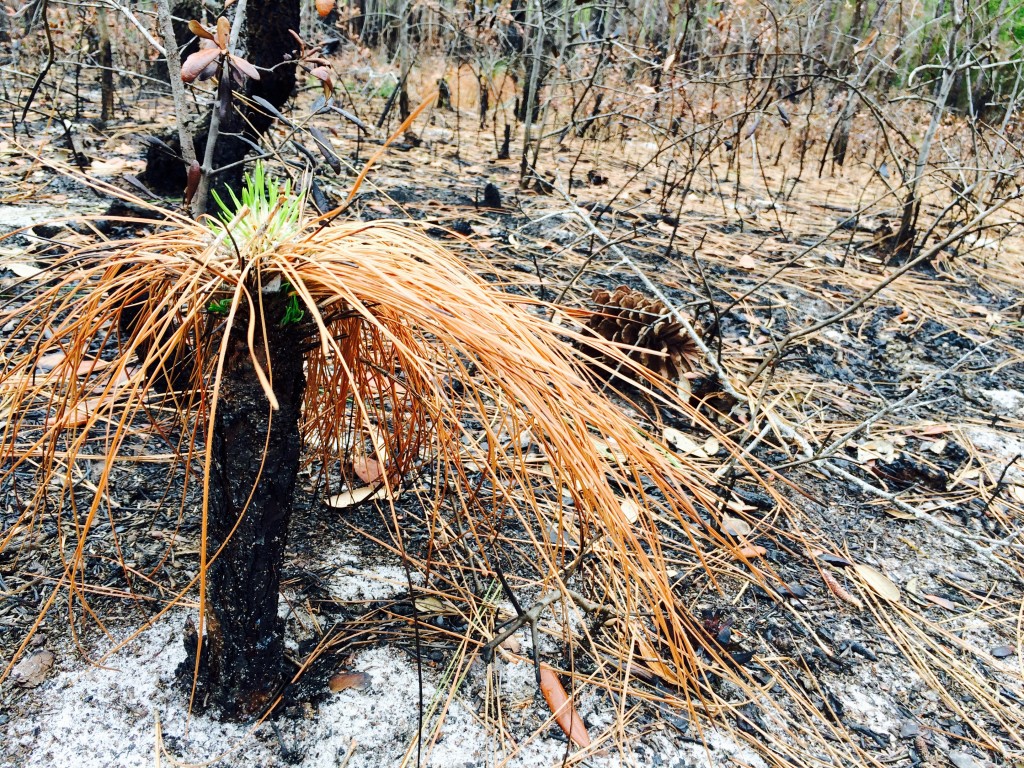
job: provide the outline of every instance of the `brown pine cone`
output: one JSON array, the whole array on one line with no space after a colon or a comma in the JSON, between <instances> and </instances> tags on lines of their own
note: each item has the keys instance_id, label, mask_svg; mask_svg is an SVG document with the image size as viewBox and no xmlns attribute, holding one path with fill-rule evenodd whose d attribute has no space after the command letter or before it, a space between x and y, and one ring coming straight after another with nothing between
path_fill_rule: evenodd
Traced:
<instances>
[{"instance_id":1,"label":"brown pine cone","mask_svg":"<svg viewBox=\"0 0 1024 768\"><path fill-rule=\"evenodd\" d=\"M650 298L626 286L620 286L612 292L602 289L594 290L591 296L595 306L586 325L603 338L624 345L628 356L642 365L670 380L677 381L686 373L695 369L700 359L699 349L679 323L673 320L669 311L662 301Z\"/></svg>"}]
</instances>

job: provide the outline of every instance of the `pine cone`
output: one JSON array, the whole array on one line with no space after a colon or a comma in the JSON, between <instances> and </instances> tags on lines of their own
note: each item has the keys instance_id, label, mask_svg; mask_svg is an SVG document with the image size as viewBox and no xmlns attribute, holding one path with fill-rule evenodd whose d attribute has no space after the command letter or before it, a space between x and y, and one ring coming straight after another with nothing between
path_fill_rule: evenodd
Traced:
<instances>
[{"instance_id":1,"label":"pine cone","mask_svg":"<svg viewBox=\"0 0 1024 768\"><path fill-rule=\"evenodd\" d=\"M700 359L700 353L696 345L679 323L674 321L663 301L649 298L626 286L619 286L613 293L603 289L594 290L591 297L596 306L587 323L590 328L603 338L626 346L625 351L631 359L670 380L678 381L684 373L694 370Z\"/></svg>"}]
</instances>

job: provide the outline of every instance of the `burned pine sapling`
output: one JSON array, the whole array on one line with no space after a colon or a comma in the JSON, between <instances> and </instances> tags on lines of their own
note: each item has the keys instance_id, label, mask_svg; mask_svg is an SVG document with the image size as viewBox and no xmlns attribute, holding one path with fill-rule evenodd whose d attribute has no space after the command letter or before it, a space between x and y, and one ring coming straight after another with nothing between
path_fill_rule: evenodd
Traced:
<instances>
[{"instance_id":1,"label":"burned pine sapling","mask_svg":"<svg viewBox=\"0 0 1024 768\"><path fill-rule=\"evenodd\" d=\"M205 551L208 558L202 600L206 636L192 635L186 640L190 653L181 670L196 674L198 701L214 706L226 718L259 714L272 702L286 678L283 623L278 615L280 576L300 458L300 417L306 381L301 347L309 334L292 287L278 275L269 276L259 263L242 266L246 301L220 300L220 308L233 315L221 340L219 388L211 408L212 427L208 463L208 506L205 518ZM238 200L231 191L232 208L214 194L222 213L223 248L273 248L275 243L298 232L302 200L264 174L262 164L257 164Z\"/></svg>"},{"instance_id":2,"label":"burned pine sapling","mask_svg":"<svg viewBox=\"0 0 1024 768\"><path fill-rule=\"evenodd\" d=\"M7 415L0 437L0 485L15 479L29 489L10 528L0 529L0 552L19 543L17 531L50 527L60 531L58 567L40 604L41 617L65 595L74 621L107 629L96 602L123 599L92 590L97 556L132 579L140 567L119 531L119 516L131 514L114 503L118 467L138 460L137 448L154 434L173 448L178 473L201 485L201 505L183 494L168 505L199 525L165 538L168 554L144 573L159 613L175 610L199 591L200 604L182 673L193 704L237 720L259 716L274 706L290 677L278 607L281 572L302 452L332 468L322 489L329 506L377 502L387 545L413 569L436 576L448 599L475 611L492 611L481 590L515 558L517 590L527 586L543 607L560 603L559 614L600 611L602 647L625 658L638 658L668 684L684 691L704 674L692 647L703 635L673 593L661 545L665 520L699 547L737 548L694 510L694 497L713 515L718 498L689 460L674 453L601 390L614 370L630 371L670 407L683 408L677 388L583 326L558 326L546 319L552 307L485 280L413 223L344 221L335 213L309 219L300 195L268 178L259 166L220 220L195 221L169 211L164 222L133 239L74 244L0 321L10 333L0 340L0 401ZM80 494L71 469L84 461L97 468L88 494ZM187 579L167 565L185 551L200 557ZM612 665L599 684L618 691L629 685ZM400 525L396 505L405 487L412 514ZM371 456L380 468L371 482L355 468ZM582 641L572 630L589 622L564 619L567 639ZM40 375L42 361L60 353L61 359ZM588 364L579 357L583 346L595 350ZM514 545L501 532L519 530ZM706 659L721 652L710 643Z\"/></svg>"}]
</instances>

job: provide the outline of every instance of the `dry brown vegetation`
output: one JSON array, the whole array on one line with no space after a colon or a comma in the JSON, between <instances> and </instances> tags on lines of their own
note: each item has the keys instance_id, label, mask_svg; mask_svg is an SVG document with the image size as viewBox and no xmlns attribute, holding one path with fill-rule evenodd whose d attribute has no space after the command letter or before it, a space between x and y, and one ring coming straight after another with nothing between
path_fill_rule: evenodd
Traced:
<instances>
[{"instance_id":1,"label":"dry brown vegetation","mask_svg":"<svg viewBox=\"0 0 1024 768\"><path fill-rule=\"evenodd\" d=\"M578 704L598 690L615 723L571 740L572 761L631 759L662 730L709 745L722 727L767 765L1015 765L1024 753L1021 608L1024 421L1019 7L1010 3L684 4L516 2L472 9L460 3L362 2L320 21L306 8L301 40L339 42L323 63L309 52L298 91L262 140L267 167L309 193L301 225L280 240L238 244L184 213L160 213L126 177L145 171L140 135L174 134L169 97L151 61L160 32L148 7L28 3L4 22L2 174L16 232L0 243L3 335L0 362L0 640L5 706L27 718L32 693L11 679L39 631L52 638L70 629L85 656L163 615L201 606L211 548L204 544L216 396L234 317L254 317L261 295L246 274L289 284L305 317L306 386L298 499L282 586L294 606L287 632L307 639L295 667L319 686L355 649L383 641L425 660L437 650L448 699L423 713L426 751L441 737L443 714L454 699L472 700L507 757L555 719L550 712L523 726L500 689L500 664L549 664ZM663 303L674 329L702 349L695 372L666 381L641 367L636 350L608 345L588 333L593 291L625 285ZM393 600L342 606L319 586L331 580L330 542L355 537L406 572ZM729 766L742 758L700 747L688 759ZM185 111L204 112L217 89L197 84ZM139 300L140 275L151 290L142 322L122 317ZM63 209L85 216L63 223L17 220ZM166 382L177 358L192 359L188 382ZM113 197L133 198L133 212L103 213ZM273 376L249 341L271 399ZM390 138L360 188L356 176Z\"/></svg>"}]
</instances>

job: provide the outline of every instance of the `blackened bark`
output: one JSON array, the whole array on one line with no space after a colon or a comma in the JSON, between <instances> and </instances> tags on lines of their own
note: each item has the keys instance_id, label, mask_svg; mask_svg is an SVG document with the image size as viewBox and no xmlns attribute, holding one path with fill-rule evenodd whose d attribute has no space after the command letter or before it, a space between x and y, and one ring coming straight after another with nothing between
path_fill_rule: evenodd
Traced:
<instances>
[{"instance_id":1,"label":"blackened bark","mask_svg":"<svg viewBox=\"0 0 1024 768\"><path fill-rule=\"evenodd\" d=\"M98 63L101 68L100 76L101 88L101 121L104 125L113 118L114 106L113 63L112 48L106 12L104 7L100 6L98 10L98 17L97 22L99 42Z\"/></svg>"},{"instance_id":2,"label":"blackened bark","mask_svg":"<svg viewBox=\"0 0 1024 768\"><path fill-rule=\"evenodd\" d=\"M296 63L285 59L297 46L288 30L299 31L300 7L298 0L249 0L240 37L239 54L260 69L261 80L247 79L239 90L247 96L259 96L280 109L287 101L295 87ZM274 119L264 111L245 107L242 100L236 97L227 119L222 119L213 164L216 173L211 186L224 200L228 186L239 192L243 175L242 161ZM152 145L147 155L147 167L142 179L153 190L161 194L179 194L185 189L187 171L179 157L168 160L166 149ZM195 132L196 156L203 158L210 124L208 115ZM176 132L173 137L165 137L166 143L177 151L179 145ZM229 166L228 171L216 171Z\"/></svg>"},{"instance_id":3,"label":"blackened bark","mask_svg":"<svg viewBox=\"0 0 1024 768\"><path fill-rule=\"evenodd\" d=\"M214 425L207 549L211 558L223 545L223 549L208 569L206 602L203 608L207 628L200 658L197 704L215 708L223 719L236 719L259 714L272 702L285 680L283 624L278 615L280 577L300 456L299 415L305 384L299 332L294 325L281 327L288 300L284 294L263 295L264 318L257 317L253 352L271 379L280 408L273 412L255 372L246 338L247 320L242 318L231 334ZM194 666L195 637L185 639L190 654L181 670L188 686ZM267 342L263 341L262 328L266 328Z\"/></svg>"},{"instance_id":4,"label":"blackened bark","mask_svg":"<svg viewBox=\"0 0 1024 768\"><path fill-rule=\"evenodd\" d=\"M917 234L916 224L920 209L920 200L915 201L912 196L904 203L899 230L893 240L892 251L888 263L897 265L902 264L911 259Z\"/></svg>"}]
</instances>

